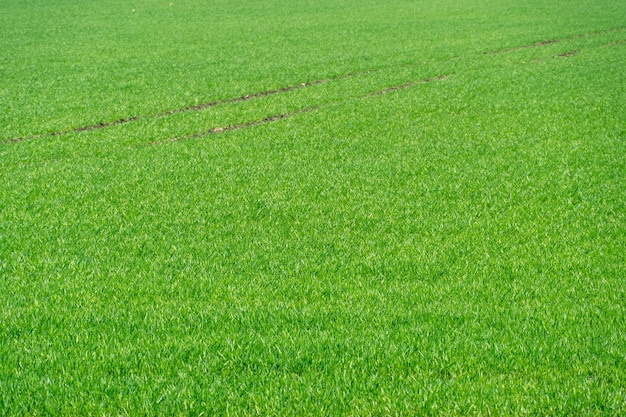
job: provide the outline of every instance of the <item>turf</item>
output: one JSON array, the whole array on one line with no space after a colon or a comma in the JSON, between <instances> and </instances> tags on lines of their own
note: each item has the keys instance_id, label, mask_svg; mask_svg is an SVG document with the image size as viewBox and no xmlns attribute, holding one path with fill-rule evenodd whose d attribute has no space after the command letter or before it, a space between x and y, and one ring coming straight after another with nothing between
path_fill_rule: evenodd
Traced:
<instances>
[{"instance_id":1,"label":"turf","mask_svg":"<svg viewBox=\"0 0 626 417\"><path fill-rule=\"evenodd\" d=\"M626 12L621 1L526 2L474 0L448 1L151 1L4 1L0 22L0 415L622 415L626 413L626 103Z\"/></svg>"}]
</instances>

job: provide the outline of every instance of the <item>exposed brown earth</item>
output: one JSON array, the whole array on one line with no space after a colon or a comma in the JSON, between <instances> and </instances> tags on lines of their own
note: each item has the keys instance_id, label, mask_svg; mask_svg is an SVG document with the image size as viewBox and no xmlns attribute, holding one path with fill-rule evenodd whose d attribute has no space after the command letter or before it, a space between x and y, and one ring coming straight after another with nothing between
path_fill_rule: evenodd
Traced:
<instances>
[{"instance_id":1,"label":"exposed brown earth","mask_svg":"<svg viewBox=\"0 0 626 417\"><path fill-rule=\"evenodd\" d=\"M566 52L558 55L555 57L561 58L573 56L578 54L579 52L580 51L574 50L572 51Z\"/></svg>"},{"instance_id":2,"label":"exposed brown earth","mask_svg":"<svg viewBox=\"0 0 626 417\"><path fill-rule=\"evenodd\" d=\"M517 51L537 47L539 47L556 43L565 41L578 39L605 34L623 31L625 31L626 27L617 28L603 31L598 31L564 37L563 38L540 41L529 45L523 45L516 47L509 48L498 50L485 52L487 55L504 53Z\"/></svg>"},{"instance_id":3,"label":"exposed brown earth","mask_svg":"<svg viewBox=\"0 0 626 417\"><path fill-rule=\"evenodd\" d=\"M213 101L200 104L167 111L150 115L128 117L108 122L102 122L95 124L82 126L65 130L22 137L13 138L8 141L12 142L16 142L47 137L53 137L71 133L89 131L101 129L134 122L140 120L165 117L177 114L202 110L220 105L245 101L300 89L329 82L335 80L344 79L358 75L376 72L382 69L370 69L368 70L358 71L329 78L305 82L299 84L237 97Z\"/></svg>"},{"instance_id":4,"label":"exposed brown earth","mask_svg":"<svg viewBox=\"0 0 626 417\"><path fill-rule=\"evenodd\" d=\"M175 137L160 141L152 142L151 145L155 145L163 143L198 138L209 135L230 131L238 130L260 125L294 116L299 114L306 113L319 109L326 106L314 106L297 110L293 112L274 115L255 121L239 124L213 128L190 135ZM448 77L444 75L434 77L420 80L391 87L385 89L372 92L354 99L371 97L393 92L422 84L447 78Z\"/></svg>"},{"instance_id":5,"label":"exposed brown earth","mask_svg":"<svg viewBox=\"0 0 626 417\"><path fill-rule=\"evenodd\" d=\"M309 87L337 80L349 78L358 75L382 71L385 68L378 68L358 71L327 78L255 93L237 97L213 101L191 106L184 107L153 114L140 116L132 116L112 121L81 126L58 131L38 134L8 139L9 142L13 142L59 136L71 133L90 131L126 124L141 120L165 117L182 113L198 111L224 104L241 102ZM564 41L626 30L626 27L603 31L593 32L556 39L551 39L517 47L485 52L485 54L499 54L548 45ZM369 95L378 95L415 85L415 83L408 83L372 93ZM560 58L576 55L579 51L572 51L556 56ZM621 44L625 41L615 41L609 46ZM228 128L222 130L234 130L235 126ZM279 118L289 117L289 114ZM259 121L255 124L266 123ZM533 63L541 60L534 60ZM208 131L207 133L217 133Z\"/></svg>"}]
</instances>

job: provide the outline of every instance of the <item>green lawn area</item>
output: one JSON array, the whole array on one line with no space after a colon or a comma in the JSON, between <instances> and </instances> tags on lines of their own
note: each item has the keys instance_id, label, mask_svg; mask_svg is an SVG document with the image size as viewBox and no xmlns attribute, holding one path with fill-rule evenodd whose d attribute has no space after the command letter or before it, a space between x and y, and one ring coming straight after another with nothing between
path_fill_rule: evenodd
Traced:
<instances>
[{"instance_id":1,"label":"green lawn area","mask_svg":"<svg viewBox=\"0 0 626 417\"><path fill-rule=\"evenodd\" d=\"M623 0L317 0L134 0L2 1L0 8L0 416L423 415L626 415L626 9Z\"/></svg>"}]
</instances>

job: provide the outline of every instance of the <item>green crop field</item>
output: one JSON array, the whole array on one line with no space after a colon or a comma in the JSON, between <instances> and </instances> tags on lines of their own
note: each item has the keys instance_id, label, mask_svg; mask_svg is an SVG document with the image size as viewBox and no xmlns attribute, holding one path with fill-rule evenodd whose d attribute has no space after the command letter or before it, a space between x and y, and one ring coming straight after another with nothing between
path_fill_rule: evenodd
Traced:
<instances>
[{"instance_id":1,"label":"green crop field","mask_svg":"<svg viewBox=\"0 0 626 417\"><path fill-rule=\"evenodd\" d=\"M626 416L626 4L621 0L151 0L2 0L0 6L0 416L424 415L529 415Z\"/></svg>"}]
</instances>

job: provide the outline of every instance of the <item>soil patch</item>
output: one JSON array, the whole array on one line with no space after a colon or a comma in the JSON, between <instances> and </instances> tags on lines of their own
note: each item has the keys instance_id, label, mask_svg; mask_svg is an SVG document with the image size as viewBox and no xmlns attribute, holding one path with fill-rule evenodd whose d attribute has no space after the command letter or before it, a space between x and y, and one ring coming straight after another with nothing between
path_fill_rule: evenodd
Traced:
<instances>
[{"instance_id":1,"label":"soil patch","mask_svg":"<svg viewBox=\"0 0 626 417\"><path fill-rule=\"evenodd\" d=\"M349 100L342 100L342 101L331 103L321 106L316 106L308 107L291 112L274 115L261 119L245 123L213 128L193 134L184 136L170 138L165 140L157 141L150 143L150 145L156 145L160 144L204 137L208 135L221 133L229 131L234 131L264 124L288 118L299 114L308 113L331 105L341 103ZM420 80L391 87L382 90L378 90L359 97L351 98L354 99L360 99L377 96L412 87L421 84L446 79L448 75L442 75L434 77Z\"/></svg>"},{"instance_id":2,"label":"soil patch","mask_svg":"<svg viewBox=\"0 0 626 417\"><path fill-rule=\"evenodd\" d=\"M21 137L12 138L7 141L12 142L17 142L42 138L59 136L72 133L91 131L130 123L141 120L165 117L178 114L197 111L225 104L241 102L296 90L326 83L331 81L349 78L359 75L377 72L383 69L367 69L331 77L279 88L227 99L217 100L200 104L166 111L149 115L137 116L133 116L112 121L81 126L69 129Z\"/></svg>"},{"instance_id":3,"label":"soil patch","mask_svg":"<svg viewBox=\"0 0 626 417\"><path fill-rule=\"evenodd\" d=\"M580 52L576 50L574 50L572 51L566 52L558 55L555 57L559 58L563 58L573 56L578 54Z\"/></svg>"}]
</instances>

